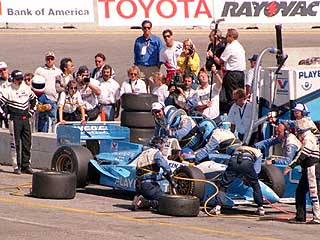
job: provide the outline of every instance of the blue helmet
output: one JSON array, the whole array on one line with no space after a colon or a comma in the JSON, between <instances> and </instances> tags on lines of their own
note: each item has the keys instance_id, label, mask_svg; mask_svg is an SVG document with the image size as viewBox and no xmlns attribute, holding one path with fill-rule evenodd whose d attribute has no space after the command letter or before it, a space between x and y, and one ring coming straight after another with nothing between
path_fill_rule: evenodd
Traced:
<instances>
[{"instance_id":1,"label":"blue helmet","mask_svg":"<svg viewBox=\"0 0 320 240\"><path fill-rule=\"evenodd\" d=\"M204 139L209 139L209 138L211 135L214 129L218 128L217 127L216 123L214 121L210 119L206 119L202 120L199 124L199 127Z\"/></svg>"},{"instance_id":2,"label":"blue helmet","mask_svg":"<svg viewBox=\"0 0 320 240\"><path fill-rule=\"evenodd\" d=\"M166 117L167 121L167 122L170 126L171 127L177 127L179 124L181 119L180 114L176 116L172 119L171 119L174 115L174 113L178 110L175 106L171 105L169 105L164 108L165 119Z\"/></svg>"},{"instance_id":3,"label":"blue helmet","mask_svg":"<svg viewBox=\"0 0 320 240\"><path fill-rule=\"evenodd\" d=\"M180 156L185 160L194 160L195 158L195 156L193 150L191 148L185 147L187 148L183 148L180 153Z\"/></svg>"}]
</instances>

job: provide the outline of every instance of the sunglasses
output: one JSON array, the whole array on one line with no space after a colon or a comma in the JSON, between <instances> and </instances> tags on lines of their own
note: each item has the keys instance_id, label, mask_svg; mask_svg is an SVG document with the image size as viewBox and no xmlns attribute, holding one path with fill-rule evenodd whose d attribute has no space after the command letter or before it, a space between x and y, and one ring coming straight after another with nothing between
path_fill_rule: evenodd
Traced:
<instances>
[{"instance_id":1,"label":"sunglasses","mask_svg":"<svg viewBox=\"0 0 320 240\"><path fill-rule=\"evenodd\" d=\"M150 27L143 27L144 30L150 30L152 28Z\"/></svg>"},{"instance_id":2,"label":"sunglasses","mask_svg":"<svg viewBox=\"0 0 320 240\"><path fill-rule=\"evenodd\" d=\"M153 114L157 114L161 112L161 110L153 110L152 112Z\"/></svg>"},{"instance_id":3,"label":"sunglasses","mask_svg":"<svg viewBox=\"0 0 320 240\"><path fill-rule=\"evenodd\" d=\"M54 57L47 57L46 60L49 61L53 61L54 59Z\"/></svg>"},{"instance_id":4,"label":"sunglasses","mask_svg":"<svg viewBox=\"0 0 320 240\"><path fill-rule=\"evenodd\" d=\"M71 90L76 90L78 88L76 87L70 87Z\"/></svg>"},{"instance_id":5,"label":"sunglasses","mask_svg":"<svg viewBox=\"0 0 320 240\"><path fill-rule=\"evenodd\" d=\"M130 73L131 76L137 76L139 74L135 73Z\"/></svg>"},{"instance_id":6,"label":"sunglasses","mask_svg":"<svg viewBox=\"0 0 320 240\"><path fill-rule=\"evenodd\" d=\"M25 78L24 80L29 82L30 81L32 80L29 78Z\"/></svg>"},{"instance_id":7,"label":"sunglasses","mask_svg":"<svg viewBox=\"0 0 320 240\"><path fill-rule=\"evenodd\" d=\"M170 38L172 36L170 35L165 35L162 37L166 38Z\"/></svg>"}]
</instances>

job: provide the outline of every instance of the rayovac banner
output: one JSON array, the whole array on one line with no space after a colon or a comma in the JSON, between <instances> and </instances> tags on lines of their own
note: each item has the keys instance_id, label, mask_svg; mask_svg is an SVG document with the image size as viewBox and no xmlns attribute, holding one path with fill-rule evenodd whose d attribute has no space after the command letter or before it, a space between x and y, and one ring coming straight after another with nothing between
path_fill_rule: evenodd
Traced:
<instances>
[{"instance_id":1,"label":"rayovac banner","mask_svg":"<svg viewBox=\"0 0 320 240\"><path fill-rule=\"evenodd\" d=\"M320 1L307 0L305 1L275 1L255 0L251 1L243 0L216 0L214 3L214 14L225 19L227 23L256 23L260 24L267 23L316 23L320 22Z\"/></svg>"},{"instance_id":2,"label":"rayovac banner","mask_svg":"<svg viewBox=\"0 0 320 240\"><path fill-rule=\"evenodd\" d=\"M302 1L271 1L255 0L251 1L241 0L97 0L98 12L98 23L102 26L133 26L140 25L143 19L149 19L157 26L209 26L212 19L225 18L224 23L244 24L248 23L253 24L296 23L315 23L320 22L320 1L314 1L310 0Z\"/></svg>"},{"instance_id":3,"label":"rayovac banner","mask_svg":"<svg viewBox=\"0 0 320 240\"><path fill-rule=\"evenodd\" d=\"M76 23L74 22L83 23L90 23L94 22L94 15L93 0L0 0L0 22L17 23Z\"/></svg>"},{"instance_id":4,"label":"rayovac banner","mask_svg":"<svg viewBox=\"0 0 320 240\"><path fill-rule=\"evenodd\" d=\"M214 16L213 13L213 0L97 0L98 12L98 21L100 26L140 26L142 21L145 19L151 20L154 26L209 26Z\"/></svg>"}]
</instances>

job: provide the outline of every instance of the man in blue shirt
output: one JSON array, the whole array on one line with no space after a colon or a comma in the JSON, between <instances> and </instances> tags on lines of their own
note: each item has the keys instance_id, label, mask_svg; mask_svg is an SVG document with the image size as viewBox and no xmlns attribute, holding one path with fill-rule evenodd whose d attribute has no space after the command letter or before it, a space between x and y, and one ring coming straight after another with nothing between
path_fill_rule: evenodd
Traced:
<instances>
[{"instance_id":1,"label":"man in blue shirt","mask_svg":"<svg viewBox=\"0 0 320 240\"><path fill-rule=\"evenodd\" d=\"M148 80L154 72L159 72L160 66L159 54L161 49L163 48L163 44L160 38L156 36L151 34L152 23L148 20L144 20L141 25L142 27L143 35L139 37L135 40L134 49L134 65L138 66L144 75L144 79L142 75L141 77L146 83L148 91L152 92L153 87L153 83Z\"/></svg>"}]
</instances>

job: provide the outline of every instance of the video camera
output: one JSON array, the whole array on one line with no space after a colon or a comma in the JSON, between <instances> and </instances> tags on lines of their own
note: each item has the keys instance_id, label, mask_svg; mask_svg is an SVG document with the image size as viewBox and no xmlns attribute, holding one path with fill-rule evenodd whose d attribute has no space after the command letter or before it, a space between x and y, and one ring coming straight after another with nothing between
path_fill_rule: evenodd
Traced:
<instances>
[{"instance_id":1,"label":"video camera","mask_svg":"<svg viewBox=\"0 0 320 240\"><path fill-rule=\"evenodd\" d=\"M175 88L179 88L178 87L184 90L186 89L186 85L187 84L183 83L182 75L178 72L176 72L174 76L169 85L169 87L171 86L175 86ZM178 93L180 93L180 91L176 89L175 91Z\"/></svg>"}]
</instances>

